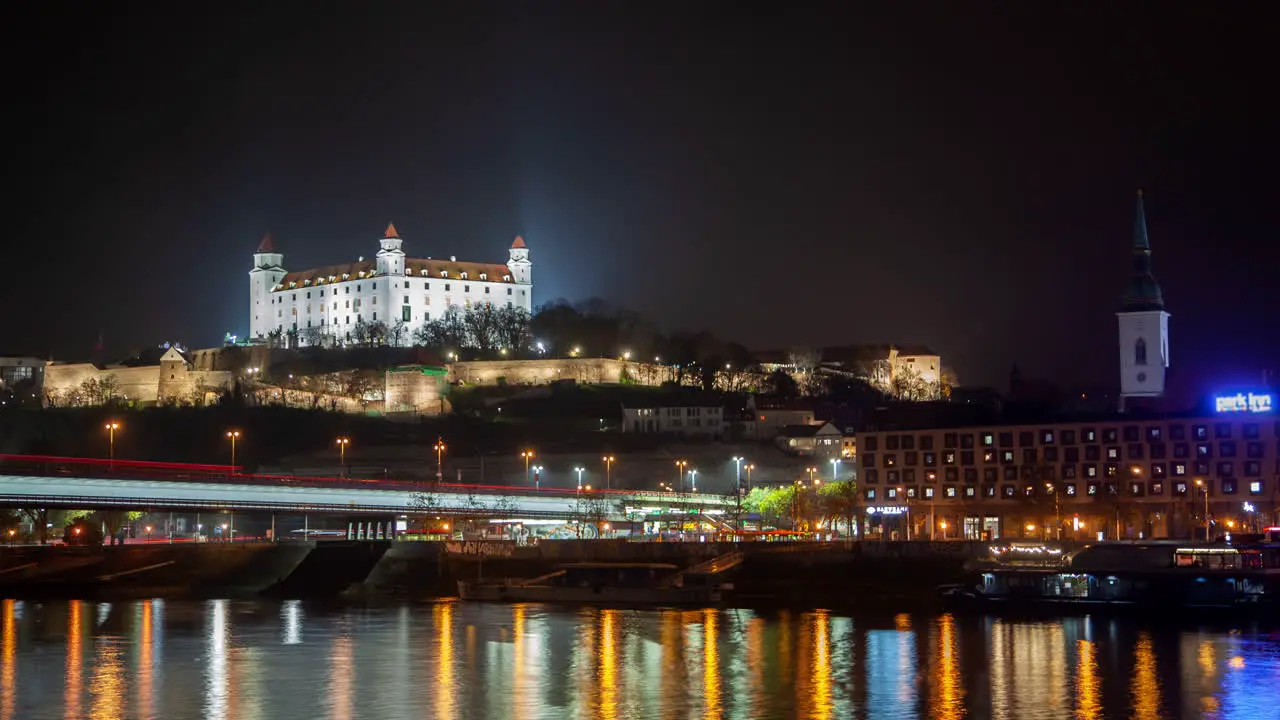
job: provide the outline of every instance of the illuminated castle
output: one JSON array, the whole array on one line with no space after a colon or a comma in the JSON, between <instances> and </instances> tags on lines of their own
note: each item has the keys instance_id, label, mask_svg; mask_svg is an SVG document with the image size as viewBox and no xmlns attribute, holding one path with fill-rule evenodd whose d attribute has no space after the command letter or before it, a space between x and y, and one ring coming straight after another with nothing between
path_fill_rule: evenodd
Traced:
<instances>
[{"instance_id":1,"label":"illuminated castle","mask_svg":"<svg viewBox=\"0 0 1280 720\"><path fill-rule=\"evenodd\" d=\"M263 341L273 338L295 345L346 343L360 337L361 328L385 328L390 342L407 345L416 329L441 316L450 305L465 309L478 304L533 310L530 252L521 236L510 245L507 264L468 262L449 259L408 259L402 248L403 240L392 223L379 241L380 247L374 259L291 272L284 269L283 254L276 250L270 233L264 237L256 251L250 276L250 340Z\"/></svg>"}]
</instances>

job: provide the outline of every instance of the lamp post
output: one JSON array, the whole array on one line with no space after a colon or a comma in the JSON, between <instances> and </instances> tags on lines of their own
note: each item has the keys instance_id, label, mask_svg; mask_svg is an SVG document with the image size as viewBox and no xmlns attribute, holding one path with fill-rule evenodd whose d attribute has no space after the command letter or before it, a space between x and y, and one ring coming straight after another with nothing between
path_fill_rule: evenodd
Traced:
<instances>
[{"instance_id":1,"label":"lamp post","mask_svg":"<svg viewBox=\"0 0 1280 720\"><path fill-rule=\"evenodd\" d=\"M747 482L746 487L749 492L751 488L751 474L756 466L752 463L750 463L745 466L746 474L746 480Z\"/></svg>"},{"instance_id":2,"label":"lamp post","mask_svg":"<svg viewBox=\"0 0 1280 720\"><path fill-rule=\"evenodd\" d=\"M109 466L113 467L114 461L114 437L116 430L120 429L121 426L118 422L113 421L106 423L105 428L108 432L109 436Z\"/></svg>"},{"instance_id":3,"label":"lamp post","mask_svg":"<svg viewBox=\"0 0 1280 720\"><path fill-rule=\"evenodd\" d=\"M615 460L614 456L609 455L603 457L602 460L606 466L606 489L611 489L611 466Z\"/></svg>"},{"instance_id":4,"label":"lamp post","mask_svg":"<svg viewBox=\"0 0 1280 720\"><path fill-rule=\"evenodd\" d=\"M350 442L349 438L344 436L337 438L336 443L338 445L340 452L340 476L346 476L345 467L345 450Z\"/></svg>"},{"instance_id":5,"label":"lamp post","mask_svg":"<svg viewBox=\"0 0 1280 720\"><path fill-rule=\"evenodd\" d=\"M1204 525L1204 538L1206 542L1210 541L1209 497L1209 488L1207 482L1202 479L1195 479L1195 485L1203 490L1204 496L1204 515L1203 519Z\"/></svg>"},{"instance_id":6,"label":"lamp post","mask_svg":"<svg viewBox=\"0 0 1280 720\"><path fill-rule=\"evenodd\" d=\"M446 449L446 446L443 440L439 435L437 441L433 448L437 456L437 466L436 479L437 487L442 481L442 457L443 453Z\"/></svg>"},{"instance_id":7,"label":"lamp post","mask_svg":"<svg viewBox=\"0 0 1280 720\"><path fill-rule=\"evenodd\" d=\"M834 482L839 480L839 466L842 460L838 458L831 458L830 462L832 466L832 481Z\"/></svg>"},{"instance_id":8,"label":"lamp post","mask_svg":"<svg viewBox=\"0 0 1280 720\"><path fill-rule=\"evenodd\" d=\"M585 469L581 467L575 467L574 470L577 474L577 488L580 493L583 490L582 475Z\"/></svg>"},{"instance_id":9,"label":"lamp post","mask_svg":"<svg viewBox=\"0 0 1280 720\"><path fill-rule=\"evenodd\" d=\"M739 494L741 494L742 486L742 465L744 458L736 456L731 459L735 463L736 473L736 478Z\"/></svg>"},{"instance_id":10,"label":"lamp post","mask_svg":"<svg viewBox=\"0 0 1280 720\"><path fill-rule=\"evenodd\" d=\"M534 452L530 450L525 450L519 454L524 460L526 467L526 485L531 482L531 477L530 464L531 460L534 456Z\"/></svg>"},{"instance_id":11,"label":"lamp post","mask_svg":"<svg viewBox=\"0 0 1280 720\"><path fill-rule=\"evenodd\" d=\"M697 491L696 482L696 478L698 473L697 469L691 469L689 472L691 480L691 492L696 493Z\"/></svg>"},{"instance_id":12,"label":"lamp post","mask_svg":"<svg viewBox=\"0 0 1280 720\"><path fill-rule=\"evenodd\" d=\"M1061 497L1056 487L1052 482L1046 483L1046 489L1054 496L1055 516L1055 540L1061 541Z\"/></svg>"},{"instance_id":13,"label":"lamp post","mask_svg":"<svg viewBox=\"0 0 1280 720\"><path fill-rule=\"evenodd\" d=\"M806 470L810 484L812 485L814 479L814 475L817 471L817 467L807 467Z\"/></svg>"},{"instance_id":14,"label":"lamp post","mask_svg":"<svg viewBox=\"0 0 1280 720\"><path fill-rule=\"evenodd\" d=\"M911 541L911 514L910 499L904 486L898 486L897 491L901 497L905 508L906 525L905 529L906 533L906 540Z\"/></svg>"},{"instance_id":15,"label":"lamp post","mask_svg":"<svg viewBox=\"0 0 1280 720\"><path fill-rule=\"evenodd\" d=\"M535 487L536 490L540 490L540 474L544 467L539 465L532 468Z\"/></svg>"},{"instance_id":16,"label":"lamp post","mask_svg":"<svg viewBox=\"0 0 1280 720\"><path fill-rule=\"evenodd\" d=\"M687 461L682 460L674 461L678 471L677 476L678 488L679 488L678 492L683 492L684 486L684 468L688 465Z\"/></svg>"},{"instance_id":17,"label":"lamp post","mask_svg":"<svg viewBox=\"0 0 1280 720\"><path fill-rule=\"evenodd\" d=\"M237 430L231 430L226 433L226 436L230 439L231 445L231 469L233 475L236 471L236 449L237 441L241 436L241 432Z\"/></svg>"}]
</instances>

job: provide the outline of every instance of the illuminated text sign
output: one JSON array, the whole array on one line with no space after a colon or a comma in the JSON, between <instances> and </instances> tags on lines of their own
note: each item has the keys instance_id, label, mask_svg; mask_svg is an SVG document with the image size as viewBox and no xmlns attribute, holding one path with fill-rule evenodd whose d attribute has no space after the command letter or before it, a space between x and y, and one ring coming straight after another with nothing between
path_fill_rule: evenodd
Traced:
<instances>
[{"instance_id":1,"label":"illuminated text sign","mask_svg":"<svg viewBox=\"0 0 1280 720\"><path fill-rule=\"evenodd\" d=\"M1234 395L1220 396L1215 398L1216 412L1240 412L1263 413L1272 411L1272 398L1270 394L1241 393Z\"/></svg>"},{"instance_id":2,"label":"illuminated text sign","mask_svg":"<svg viewBox=\"0 0 1280 720\"><path fill-rule=\"evenodd\" d=\"M894 515L905 514L908 509L904 506L873 506L867 508L867 514L873 514Z\"/></svg>"}]
</instances>

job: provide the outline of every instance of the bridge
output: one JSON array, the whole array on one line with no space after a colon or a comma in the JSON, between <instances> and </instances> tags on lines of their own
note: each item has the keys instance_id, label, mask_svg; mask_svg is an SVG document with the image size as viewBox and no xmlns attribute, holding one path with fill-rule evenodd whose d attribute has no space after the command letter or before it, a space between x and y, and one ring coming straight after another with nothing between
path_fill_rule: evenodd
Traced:
<instances>
[{"instance_id":1,"label":"bridge","mask_svg":"<svg viewBox=\"0 0 1280 720\"><path fill-rule=\"evenodd\" d=\"M730 499L718 495L617 490L573 490L415 482L399 480L257 474L242 473L234 466L0 454L0 507L194 511L250 511L384 516L393 513L430 513L454 516L566 519L588 515L603 520L633 520L657 513L721 515L730 507Z\"/></svg>"}]
</instances>

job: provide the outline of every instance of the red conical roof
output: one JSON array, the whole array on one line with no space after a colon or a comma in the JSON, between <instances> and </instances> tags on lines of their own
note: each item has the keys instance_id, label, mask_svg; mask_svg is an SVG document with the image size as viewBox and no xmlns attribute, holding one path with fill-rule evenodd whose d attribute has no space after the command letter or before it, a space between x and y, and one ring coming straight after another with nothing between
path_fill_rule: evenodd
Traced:
<instances>
[{"instance_id":1,"label":"red conical roof","mask_svg":"<svg viewBox=\"0 0 1280 720\"><path fill-rule=\"evenodd\" d=\"M516 249L527 248L524 239L520 236L516 236L511 246L512 249Z\"/></svg>"},{"instance_id":2,"label":"red conical roof","mask_svg":"<svg viewBox=\"0 0 1280 720\"><path fill-rule=\"evenodd\" d=\"M263 237L257 250L257 253L272 253L276 252L274 245L272 236L270 232L267 232Z\"/></svg>"},{"instance_id":3,"label":"red conical roof","mask_svg":"<svg viewBox=\"0 0 1280 720\"><path fill-rule=\"evenodd\" d=\"M398 238L400 237L397 230L393 222L388 224L383 237L390 238Z\"/></svg>"}]
</instances>

